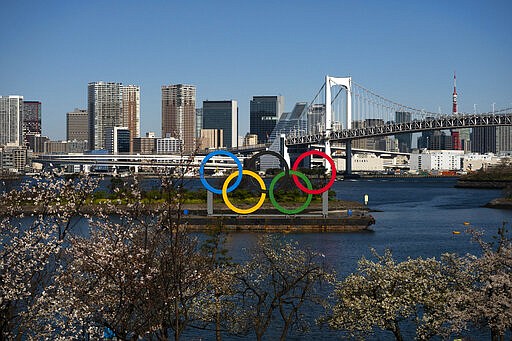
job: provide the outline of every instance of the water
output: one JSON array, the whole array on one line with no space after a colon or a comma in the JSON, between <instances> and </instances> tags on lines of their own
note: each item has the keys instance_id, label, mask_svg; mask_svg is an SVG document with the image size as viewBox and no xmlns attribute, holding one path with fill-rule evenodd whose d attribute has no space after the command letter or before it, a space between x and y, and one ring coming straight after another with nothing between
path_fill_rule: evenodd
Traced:
<instances>
[{"instance_id":1,"label":"water","mask_svg":"<svg viewBox=\"0 0 512 341\"><path fill-rule=\"evenodd\" d=\"M297 241L304 246L309 246L313 249L324 254L327 260L335 269L340 279L356 270L357 262L362 256L371 257L370 247L381 253L387 248L391 249L396 260L403 260L409 257L439 257L444 253L455 253L462 255L469 253L478 254L478 247L470 241L469 235L463 233L467 227L463 222L469 222L470 226L484 230L488 236L495 234L504 221L512 221L512 211L486 208L481 207L494 198L501 196L501 190L463 189L454 187L456 180L440 178L427 178L407 179L392 178L335 182L333 187L339 199L363 202L364 195L369 194L369 208L378 211L372 213L376 220L370 231L351 233L295 233L285 234L284 238ZM259 233L235 233L228 236L227 247L235 261L243 261L246 257L245 249L253 247ZM314 328L311 334L293 337L290 339L340 339L340 332ZM393 340L391 333L378 333L376 338L386 340ZM269 329L268 339L278 338L278 334ZM456 235L452 231L462 231ZM483 334L484 338L488 338L489 334Z\"/></svg>"}]
</instances>

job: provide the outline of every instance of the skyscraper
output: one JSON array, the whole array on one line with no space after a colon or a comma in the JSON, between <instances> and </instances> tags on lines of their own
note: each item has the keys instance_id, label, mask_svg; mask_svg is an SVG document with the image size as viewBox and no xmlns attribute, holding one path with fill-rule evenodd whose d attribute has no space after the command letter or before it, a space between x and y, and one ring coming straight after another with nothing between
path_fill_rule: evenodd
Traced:
<instances>
[{"instance_id":1,"label":"skyscraper","mask_svg":"<svg viewBox=\"0 0 512 341\"><path fill-rule=\"evenodd\" d=\"M253 96L253 98L250 102L250 133L258 135L258 143L266 143L276 124L284 110L284 96Z\"/></svg>"},{"instance_id":2,"label":"skyscraper","mask_svg":"<svg viewBox=\"0 0 512 341\"><path fill-rule=\"evenodd\" d=\"M23 130L25 134L41 134L42 129L41 124L41 102L37 101L23 101Z\"/></svg>"},{"instance_id":3,"label":"skyscraper","mask_svg":"<svg viewBox=\"0 0 512 341\"><path fill-rule=\"evenodd\" d=\"M91 150L105 149L105 142L107 129L123 125L123 100L122 89L123 87L121 83L107 82L93 82L88 84L88 104L89 126L89 145Z\"/></svg>"},{"instance_id":4,"label":"skyscraper","mask_svg":"<svg viewBox=\"0 0 512 341\"><path fill-rule=\"evenodd\" d=\"M18 146L22 146L23 142L23 96L0 96L0 146L10 144Z\"/></svg>"},{"instance_id":5,"label":"skyscraper","mask_svg":"<svg viewBox=\"0 0 512 341\"><path fill-rule=\"evenodd\" d=\"M237 101L233 100L227 101L203 101L202 120L203 118L202 129L218 129L223 131L223 147L231 148L232 147L237 147L238 143L238 110Z\"/></svg>"},{"instance_id":6,"label":"skyscraper","mask_svg":"<svg viewBox=\"0 0 512 341\"><path fill-rule=\"evenodd\" d=\"M134 138L140 137L140 87L135 85L126 85L122 87L122 97L123 117L123 121L121 125L128 128L130 132L130 151L133 151L133 142Z\"/></svg>"},{"instance_id":7,"label":"skyscraper","mask_svg":"<svg viewBox=\"0 0 512 341\"><path fill-rule=\"evenodd\" d=\"M471 139L471 151L477 153L483 154L488 153L496 153L497 141L496 142L497 133L496 131L497 127L490 126L488 127L475 127L472 132Z\"/></svg>"},{"instance_id":8,"label":"skyscraper","mask_svg":"<svg viewBox=\"0 0 512 341\"><path fill-rule=\"evenodd\" d=\"M512 127L508 126L499 126L497 127L496 128L496 152L498 153L503 152L507 152L512 151Z\"/></svg>"},{"instance_id":9,"label":"skyscraper","mask_svg":"<svg viewBox=\"0 0 512 341\"><path fill-rule=\"evenodd\" d=\"M162 137L168 136L182 139L184 152L193 152L197 146L195 144L196 136L195 130L196 126L196 110L195 106L196 98L196 89L194 85L177 84L175 85L166 85L162 86Z\"/></svg>"},{"instance_id":10,"label":"skyscraper","mask_svg":"<svg viewBox=\"0 0 512 341\"><path fill-rule=\"evenodd\" d=\"M66 115L66 141L72 141L74 140L79 141L85 141L89 139L89 118L87 110L75 108L73 112L68 112Z\"/></svg>"},{"instance_id":11,"label":"skyscraper","mask_svg":"<svg viewBox=\"0 0 512 341\"><path fill-rule=\"evenodd\" d=\"M411 151L412 143L412 133L402 133L404 134L399 134L395 135L396 140L397 138L399 150L401 152L409 152ZM403 112L395 112L395 122L398 123L402 123L411 122L412 118L412 114L409 112L401 111Z\"/></svg>"}]
</instances>

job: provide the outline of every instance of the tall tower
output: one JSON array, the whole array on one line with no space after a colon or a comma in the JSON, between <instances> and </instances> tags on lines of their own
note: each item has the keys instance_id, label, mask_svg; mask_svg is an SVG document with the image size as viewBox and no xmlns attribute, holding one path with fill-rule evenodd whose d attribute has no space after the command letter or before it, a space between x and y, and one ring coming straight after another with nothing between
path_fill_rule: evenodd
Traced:
<instances>
[{"instance_id":1,"label":"tall tower","mask_svg":"<svg viewBox=\"0 0 512 341\"><path fill-rule=\"evenodd\" d=\"M456 150L461 150L462 148L461 140L460 135L460 131L458 130L452 130L451 133L453 149ZM454 84L454 88L452 98L452 114L455 115L458 113L457 106L457 101L456 80L456 75L454 71L454 81L453 79Z\"/></svg>"},{"instance_id":2,"label":"tall tower","mask_svg":"<svg viewBox=\"0 0 512 341\"><path fill-rule=\"evenodd\" d=\"M177 84L175 85L166 85L162 86L162 137L173 137L181 139L183 144L184 152L194 152L196 145L196 135L195 131L196 127L196 89L194 85Z\"/></svg>"},{"instance_id":3,"label":"tall tower","mask_svg":"<svg viewBox=\"0 0 512 341\"><path fill-rule=\"evenodd\" d=\"M93 82L88 84L88 107L89 129L89 148L92 150L105 149L105 140L108 129L114 127L123 125L123 107L122 84L109 82Z\"/></svg>"},{"instance_id":4,"label":"tall tower","mask_svg":"<svg viewBox=\"0 0 512 341\"><path fill-rule=\"evenodd\" d=\"M23 96L0 96L0 146L9 144L18 146L22 146L23 142Z\"/></svg>"},{"instance_id":5,"label":"tall tower","mask_svg":"<svg viewBox=\"0 0 512 341\"><path fill-rule=\"evenodd\" d=\"M454 71L454 84L453 97L452 114L456 114L458 113L457 106L457 98L456 81L456 74Z\"/></svg>"},{"instance_id":6,"label":"tall tower","mask_svg":"<svg viewBox=\"0 0 512 341\"><path fill-rule=\"evenodd\" d=\"M134 139L140 137L140 87L136 85L127 85L122 87L123 109L123 121L121 125L128 128L130 132L130 151L133 151L133 143Z\"/></svg>"}]
</instances>

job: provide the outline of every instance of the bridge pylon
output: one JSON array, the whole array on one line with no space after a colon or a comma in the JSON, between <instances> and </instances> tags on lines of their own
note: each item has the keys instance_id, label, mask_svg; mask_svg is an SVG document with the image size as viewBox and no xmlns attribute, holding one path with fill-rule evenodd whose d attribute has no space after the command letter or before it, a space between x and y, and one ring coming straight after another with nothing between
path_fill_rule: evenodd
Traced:
<instances>
[{"instance_id":1,"label":"bridge pylon","mask_svg":"<svg viewBox=\"0 0 512 341\"><path fill-rule=\"evenodd\" d=\"M325 104L326 108L325 121L325 134L324 139L325 149L325 153L331 156L331 150L330 141L332 130L332 103L331 86L338 85L343 87L347 90L346 111L346 127L343 129L351 129L352 117L352 77L332 77L327 75L325 81ZM346 174L351 174L351 141L346 141ZM326 161L324 165L329 172L331 166Z\"/></svg>"}]
</instances>

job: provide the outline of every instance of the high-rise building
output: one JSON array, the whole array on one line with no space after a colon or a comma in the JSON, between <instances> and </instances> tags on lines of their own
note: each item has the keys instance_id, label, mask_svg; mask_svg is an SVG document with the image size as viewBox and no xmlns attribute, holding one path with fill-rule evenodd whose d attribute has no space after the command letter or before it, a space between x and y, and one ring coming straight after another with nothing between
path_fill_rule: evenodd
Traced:
<instances>
[{"instance_id":1,"label":"high-rise building","mask_svg":"<svg viewBox=\"0 0 512 341\"><path fill-rule=\"evenodd\" d=\"M105 142L105 149L111 154L127 154L130 152L131 136L130 130L126 127L115 127L111 128L107 128Z\"/></svg>"},{"instance_id":2,"label":"high-rise building","mask_svg":"<svg viewBox=\"0 0 512 341\"><path fill-rule=\"evenodd\" d=\"M233 100L227 101L203 101L202 116L202 129L215 129L223 131L223 141L221 147L228 147L226 148L238 147L238 110L237 101Z\"/></svg>"},{"instance_id":3,"label":"high-rise building","mask_svg":"<svg viewBox=\"0 0 512 341\"><path fill-rule=\"evenodd\" d=\"M37 101L23 101L23 130L25 135L30 134L41 134L41 102Z\"/></svg>"},{"instance_id":4,"label":"high-rise building","mask_svg":"<svg viewBox=\"0 0 512 341\"><path fill-rule=\"evenodd\" d=\"M388 143L384 136L378 137L372 137L354 140L353 139L352 146L354 148L373 150L387 150ZM378 126L385 124L383 119L365 119L364 121L362 120L352 121L352 128L358 128Z\"/></svg>"},{"instance_id":5,"label":"high-rise building","mask_svg":"<svg viewBox=\"0 0 512 341\"><path fill-rule=\"evenodd\" d=\"M182 140L183 152L188 153L193 152L196 147L196 110L195 106L196 102L196 89L194 85L177 84L175 85L166 85L162 86L162 137L173 137Z\"/></svg>"},{"instance_id":6,"label":"high-rise building","mask_svg":"<svg viewBox=\"0 0 512 341\"><path fill-rule=\"evenodd\" d=\"M88 141L89 137L89 118L87 110L75 108L73 112L68 112L66 115L66 140L71 141Z\"/></svg>"},{"instance_id":7,"label":"high-rise building","mask_svg":"<svg viewBox=\"0 0 512 341\"><path fill-rule=\"evenodd\" d=\"M434 131L430 141L429 142L428 149L431 150L452 150L453 148L453 142L452 135L448 135L443 131L435 130L437 131Z\"/></svg>"},{"instance_id":8,"label":"high-rise building","mask_svg":"<svg viewBox=\"0 0 512 341\"><path fill-rule=\"evenodd\" d=\"M135 137L140 137L140 87L135 85L124 85L122 88L122 98L123 122L121 122L122 127L127 127L130 132L130 151L133 151L133 141Z\"/></svg>"},{"instance_id":9,"label":"high-rise building","mask_svg":"<svg viewBox=\"0 0 512 341\"><path fill-rule=\"evenodd\" d=\"M266 143L268 140L276 124L284 110L284 96L253 96L253 98L250 102L250 133L258 135L258 143Z\"/></svg>"},{"instance_id":10,"label":"high-rise building","mask_svg":"<svg viewBox=\"0 0 512 341\"><path fill-rule=\"evenodd\" d=\"M89 147L93 150L105 149L105 141L107 129L119 126L123 126L123 100L122 89L123 87L121 83L105 82L93 82L88 84L88 104L89 126Z\"/></svg>"},{"instance_id":11,"label":"high-rise building","mask_svg":"<svg viewBox=\"0 0 512 341\"><path fill-rule=\"evenodd\" d=\"M477 127L473 128L471 139L471 151L477 153L483 154L490 153L496 153L497 142L496 139L497 132L496 131L496 127L490 126L486 127Z\"/></svg>"},{"instance_id":12,"label":"high-rise building","mask_svg":"<svg viewBox=\"0 0 512 341\"><path fill-rule=\"evenodd\" d=\"M403 134L399 134L395 135L395 137L398 142L398 147L400 152L405 152L407 153L411 151L412 145L412 133L401 133ZM402 123L411 122L412 118L412 113L403 111L399 112L397 112L399 111L395 112L395 122L398 123Z\"/></svg>"},{"instance_id":13,"label":"high-rise building","mask_svg":"<svg viewBox=\"0 0 512 341\"><path fill-rule=\"evenodd\" d=\"M23 96L0 96L0 146L4 145L23 146Z\"/></svg>"},{"instance_id":14,"label":"high-rise building","mask_svg":"<svg viewBox=\"0 0 512 341\"><path fill-rule=\"evenodd\" d=\"M506 126L500 126L496 127L496 152L499 153L507 152L512 151L512 127Z\"/></svg>"},{"instance_id":15,"label":"high-rise building","mask_svg":"<svg viewBox=\"0 0 512 341\"><path fill-rule=\"evenodd\" d=\"M307 114L307 126L308 134L315 134L325 130L325 120L326 108L325 104L314 104L309 107Z\"/></svg>"}]
</instances>

